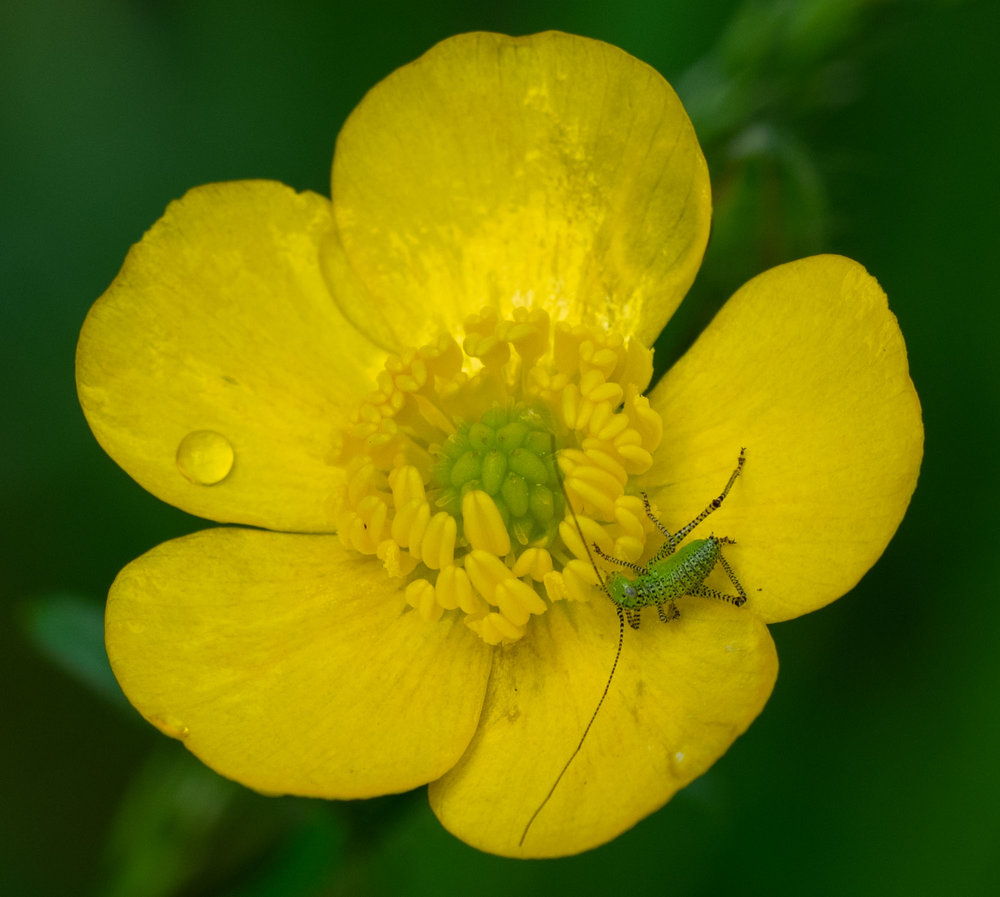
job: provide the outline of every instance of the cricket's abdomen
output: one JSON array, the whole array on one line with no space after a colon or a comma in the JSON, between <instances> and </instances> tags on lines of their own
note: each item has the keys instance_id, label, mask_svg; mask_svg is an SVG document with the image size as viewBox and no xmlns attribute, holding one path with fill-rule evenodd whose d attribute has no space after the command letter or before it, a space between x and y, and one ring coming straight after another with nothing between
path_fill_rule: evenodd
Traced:
<instances>
[{"instance_id":1,"label":"cricket's abdomen","mask_svg":"<svg viewBox=\"0 0 1000 897\"><path fill-rule=\"evenodd\" d=\"M720 551L720 541L713 536L706 539L691 541L666 558L649 566L649 575L639 577L636 582L637 605L646 606L676 599L702 586L717 561Z\"/></svg>"}]
</instances>

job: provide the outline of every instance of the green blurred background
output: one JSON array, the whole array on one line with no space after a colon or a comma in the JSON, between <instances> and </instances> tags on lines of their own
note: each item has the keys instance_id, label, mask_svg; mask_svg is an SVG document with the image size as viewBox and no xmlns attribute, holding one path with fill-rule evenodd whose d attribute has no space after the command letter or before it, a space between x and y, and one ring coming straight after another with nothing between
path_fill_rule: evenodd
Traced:
<instances>
[{"instance_id":1,"label":"green blurred background","mask_svg":"<svg viewBox=\"0 0 1000 897\"><path fill-rule=\"evenodd\" d=\"M2 532L0 890L3 895L240 895L570 893L574 894L1000 894L1000 759L997 553L998 317L995 286L998 233L996 62L1000 4L993 2L806 0L799 2L458 2L308 2L304 0L6 0L0 7L0 217L0 319ZM121 698L103 659L99 618L106 589L122 565L158 542L204 525L146 495L101 452L76 404L73 376L75 338L88 307L114 277L129 245L190 185L260 176L327 193L333 140L343 119L368 87L445 36L473 28L524 33L555 28L609 40L654 65L675 85L693 117L710 163L717 211L712 243L696 287L657 348L660 363L677 357L725 298L746 278L770 265L816 251L838 251L859 260L880 279L900 320L925 414L928 448L913 505L888 551L855 591L821 612L772 628L783 666L774 695L762 716L713 770L636 828L604 848L563 861L517 862L483 855L453 839L434 820L423 793L352 804L263 798L218 778L144 723Z\"/></svg>"}]
</instances>

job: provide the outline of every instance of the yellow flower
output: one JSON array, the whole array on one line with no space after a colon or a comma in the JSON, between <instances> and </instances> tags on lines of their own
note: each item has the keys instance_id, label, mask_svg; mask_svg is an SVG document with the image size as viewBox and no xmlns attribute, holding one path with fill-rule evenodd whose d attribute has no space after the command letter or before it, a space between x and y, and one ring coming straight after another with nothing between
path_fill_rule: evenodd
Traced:
<instances>
[{"instance_id":1,"label":"yellow flower","mask_svg":"<svg viewBox=\"0 0 1000 897\"><path fill-rule=\"evenodd\" d=\"M123 569L109 595L106 632L109 657L125 692L144 716L219 772L263 792L353 799L429 785L432 808L450 832L480 849L511 856L563 856L606 842L652 812L713 763L762 710L776 677L776 655L766 625L822 607L851 588L881 554L903 516L917 479L923 430L901 335L879 285L855 262L834 255L804 259L761 274L735 295L689 352L649 394L652 342L694 279L709 234L710 194L706 164L680 101L657 72L612 46L555 32L520 38L479 33L446 40L372 89L348 120L336 144L331 201L263 180L192 189L143 237L83 325L76 364L80 400L99 443L144 488L183 510L227 525L162 544ZM638 495L647 492L659 519L675 532L717 496L745 445L747 463L710 528L737 541L725 554L750 597L743 608L695 596L678 600L679 619L626 630L619 666L593 727L546 803L545 798L576 747L606 684L618 642L616 608L601 592L554 470L555 452L582 531L607 554L629 562L647 558L663 543ZM718 568L706 583L724 590L729 582Z\"/></svg>"}]
</instances>

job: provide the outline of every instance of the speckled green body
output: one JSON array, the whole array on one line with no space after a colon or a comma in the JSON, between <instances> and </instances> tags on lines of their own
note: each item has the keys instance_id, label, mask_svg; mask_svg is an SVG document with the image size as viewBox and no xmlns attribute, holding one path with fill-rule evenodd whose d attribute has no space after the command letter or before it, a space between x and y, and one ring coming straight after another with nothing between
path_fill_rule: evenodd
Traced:
<instances>
[{"instance_id":1,"label":"speckled green body","mask_svg":"<svg viewBox=\"0 0 1000 897\"><path fill-rule=\"evenodd\" d=\"M612 573L607 580L608 593L614 602L624 608L637 610L650 605L659 605L698 591L720 558L721 541L713 535L706 539L693 540L665 558L648 564L648 573L639 574L633 579L619 572Z\"/></svg>"}]
</instances>

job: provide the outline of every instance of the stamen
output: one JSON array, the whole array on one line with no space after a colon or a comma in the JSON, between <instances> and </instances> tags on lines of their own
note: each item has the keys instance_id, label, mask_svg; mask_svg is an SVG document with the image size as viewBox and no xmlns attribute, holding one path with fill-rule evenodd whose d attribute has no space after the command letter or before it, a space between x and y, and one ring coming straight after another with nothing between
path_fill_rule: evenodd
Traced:
<instances>
[{"instance_id":1,"label":"stamen","mask_svg":"<svg viewBox=\"0 0 1000 897\"><path fill-rule=\"evenodd\" d=\"M406 602L415 609L426 622L435 622L441 618L444 609L436 601L434 588L426 579L416 579L406 587L405 594Z\"/></svg>"},{"instance_id":2,"label":"stamen","mask_svg":"<svg viewBox=\"0 0 1000 897\"><path fill-rule=\"evenodd\" d=\"M518 557L512 569L513 574L518 577L528 576L535 581L543 581L546 575L552 571L553 567L552 557L547 550L540 548L528 548Z\"/></svg>"},{"instance_id":3,"label":"stamen","mask_svg":"<svg viewBox=\"0 0 1000 897\"><path fill-rule=\"evenodd\" d=\"M462 505L462 511L466 537L473 549L492 552L496 555L506 555L510 550L510 539L507 529L496 505L492 499L485 491L473 490L466 493Z\"/></svg>"},{"instance_id":4,"label":"stamen","mask_svg":"<svg viewBox=\"0 0 1000 897\"><path fill-rule=\"evenodd\" d=\"M438 569L453 566L457 532L457 524L454 518L446 512L438 512L430 521L420 546L420 553L422 561L431 569Z\"/></svg>"},{"instance_id":5,"label":"stamen","mask_svg":"<svg viewBox=\"0 0 1000 897\"><path fill-rule=\"evenodd\" d=\"M593 594L598 582L594 569L590 562L579 559L575 559L566 563L562 573L567 599L574 601L588 602Z\"/></svg>"},{"instance_id":6,"label":"stamen","mask_svg":"<svg viewBox=\"0 0 1000 897\"><path fill-rule=\"evenodd\" d=\"M554 324L542 310L519 308L505 321L492 308L467 318L460 341L445 333L428 345L389 356L376 380L377 388L360 403L354 420L339 434L330 458L344 469L343 484L333 504L341 540L348 549L378 557L389 577L404 580L404 602L429 624L455 612L489 645L509 643L523 637L532 619L558 600L587 601L597 593L598 580L575 525L566 524L568 511L555 462L564 470L562 478L586 538L610 556L631 561L641 557L650 522L629 478L648 469L662 436L662 422L641 394L652 374L651 352L633 340L582 325Z\"/></svg>"}]
</instances>

